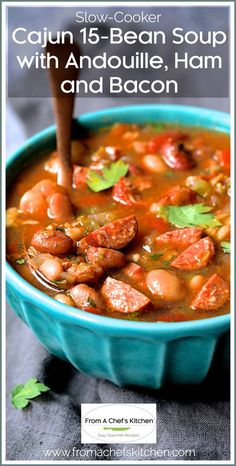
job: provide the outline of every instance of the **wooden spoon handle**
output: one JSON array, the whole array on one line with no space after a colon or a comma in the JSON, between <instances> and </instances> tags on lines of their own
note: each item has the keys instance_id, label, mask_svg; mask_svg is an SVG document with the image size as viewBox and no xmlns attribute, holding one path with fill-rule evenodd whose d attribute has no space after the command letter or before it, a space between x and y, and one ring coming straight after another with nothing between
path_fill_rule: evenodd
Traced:
<instances>
[{"instance_id":1,"label":"wooden spoon handle","mask_svg":"<svg viewBox=\"0 0 236 466\"><path fill-rule=\"evenodd\" d=\"M71 93L66 95L61 91L61 83L65 80L76 80L78 76L78 69L72 66L67 69L65 67L71 53L73 53L77 61L80 53L78 44L71 44L67 42L64 44L55 44L47 43L46 52L49 52L51 56L57 57L58 63L58 67L55 66L55 61L48 71L51 90L53 98L53 106L56 125L57 149L60 163L57 181L58 184L67 188L71 188L72 184L71 150L71 142L72 122L74 102L74 94Z\"/></svg>"}]
</instances>

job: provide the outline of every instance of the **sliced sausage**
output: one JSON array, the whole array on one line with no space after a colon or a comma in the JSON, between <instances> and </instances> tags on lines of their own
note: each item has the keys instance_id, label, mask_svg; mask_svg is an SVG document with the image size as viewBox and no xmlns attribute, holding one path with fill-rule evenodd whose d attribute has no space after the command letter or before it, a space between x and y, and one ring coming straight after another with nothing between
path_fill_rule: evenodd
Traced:
<instances>
[{"instance_id":1,"label":"sliced sausage","mask_svg":"<svg viewBox=\"0 0 236 466\"><path fill-rule=\"evenodd\" d=\"M213 311L218 309L224 305L228 301L230 293L229 285L219 274L213 274L207 281L203 286L192 303L191 305L192 309L197 310Z\"/></svg>"},{"instance_id":2,"label":"sliced sausage","mask_svg":"<svg viewBox=\"0 0 236 466\"><path fill-rule=\"evenodd\" d=\"M173 273L166 270L160 269L155 270L151 271L147 274L146 281L147 285L150 291L155 295L156 295L162 299L168 301L179 301L184 297L185 291L182 281Z\"/></svg>"},{"instance_id":3,"label":"sliced sausage","mask_svg":"<svg viewBox=\"0 0 236 466\"><path fill-rule=\"evenodd\" d=\"M76 283L87 283L96 281L96 280L102 276L104 271L101 267L94 265L83 263L79 263L81 264L73 264L67 269L67 273L72 276L73 276Z\"/></svg>"},{"instance_id":4,"label":"sliced sausage","mask_svg":"<svg viewBox=\"0 0 236 466\"><path fill-rule=\"evenodd\" d=\"M32 246L38 251L44 253L50 253L56 255L72 253L74 249L74 244L73 240L62 232L58 230L54 229L45 229L37 232L34 235L31 242Z\"/></svg>"},{"instance_id":5,"label":"sliced sausage","mask_svg":"<svg viewBox=\"0 0 236 466\"><path fill-rule=\"evenodd\" d=\"M130 182L127 178L123 177L121 177L118 182L114 185L112 193L112 197L115 201L116 202L121 204L124 205L130 206L136 203L136 201L134 195L134 190Z\"/></svg>"},{"instance_id":6,"label":"sliced sausage","mask_svg":"<svg viewBox=\"0 0 236 466\"><path fill-rule=\"evenodd\" d=\"M137 279L141 279L143 277L144 271L141 266L133 262L131 262L125 266L121 271L127 276L131 278Z\"/></svg>"},{"instance_id":7,"label":"sliced sausage","mask_svg":"<svg viewBox=\"0 0 236 466\"><path fill-rule=\"evenodd\" d=\"M158 203L159 207L161 205L185 205L193 203L196 199L196 193L191 190L191 189L177 185L169 190L164 196Z\"/></svg>"},{"instance_id":8,"label":"sliced sausage","mask_svg":"<svg viewBox=\"0 0 236 466\"><path fill-rule=\"evenodd\" d=\"M86 238L89 245L96 246L105 247L113 249L119 249L123 248L128 245L135 236L138 230L138 225L136 217L133 215L111 222L100 228L88 234Z\"/></svg>"},{"instance_id":9,"label":"sliced sausage","mask_svg":"<svg viewBox=\"0 0 236 466\"><path fill-rule=\"evenodd\" d=\"M126 262L126 260L125 256L122 252L115 250L107 248L94 247L90 246L87 252L87 258L88 262L101 266L104 269L114 268L118 268L123 267Z\"/></svg>"},{"instance_id":10,"label":"sliced sausage","mask_svg":"<svg viewBox=\"0 0 236 466\"><path fill-rule=\"evenodd\" d=\"M132 287L128 284L110 277L107 277L101 289L102 296L106 302L107 306L114 311L125 313L141 312L151 305L150 300L142 293Z\"/></svg>"},{"instance_id":11,"label":"sliced sausage","mask_svg":"<svg viewBox=\"0 0 236 466\"><path fill-rule=\"evenodd\" d=\"M215 251L214 243L211 238L207 236L207 237L201 239L197 242L189 247L176 258L174 260L171 265L177 269L188 270L196 270L206 266L210 262L214 255Z\"/></svg>"},{"instance_id":12,"label":"sliced sausage","mask_svg":"<svg viewBox=\"0 0 236 466\"><path fill-rule=\"evenodd\" d=\"M98 293L92 288L85 284L80 284L73 287L70 291L70 295L75 303L76 307L84 310L91 311L89 312L95 311L104 307L103 304L102 300Z\"/></svg>"},{"instance_id":13,"label":"sliced sausage","mask_svg":"<svg viewBox=\"0 0 236 466\"><path fill-rule=\"evenodd\" d=\"M175 139L177 138L169 138L160 148L160 153L165 163L171 168L175 170L184 171L191 170L195 165L194 160L190 151L186 149L183 142Z\"/></svg>"},{"instance_id":14,"label":"sliced sausage","mask_svg":"<svg viewBox=\"0 0 236 466\"><path fill-rule=\"evenodd\" d=\"M173 230L165 233L157 237L155 241L161 246L164 245L177 248L186 248L190 246L200 240L203 234L203 229L198 227L192 227L190 228L186 228Z\"/></svg>"}]
</instances>

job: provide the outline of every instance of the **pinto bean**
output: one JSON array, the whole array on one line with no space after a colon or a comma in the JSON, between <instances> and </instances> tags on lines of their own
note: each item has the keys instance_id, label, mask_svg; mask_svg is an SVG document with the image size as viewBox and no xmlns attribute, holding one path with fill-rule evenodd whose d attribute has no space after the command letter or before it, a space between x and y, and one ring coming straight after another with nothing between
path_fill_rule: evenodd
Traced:
<instances>
[{"instance_id":1,"label":"pinto bean","mask_svg":"<svg viewBox=\"0 0 236 466\"><path fill-rule=\"evenodd\" d=\"M70 291L70 295L75 303L77 308L79 308L85 310L89 310L91 311L101 309L104 307L103 302L98 292L96 291L92 288L85 284L80 284L73 287Z\"/></svg>"},{"instance_id":2,"label":"pinto bean","mask_svg":"<svg viewBox=\"0 0 236 466\"><path fill-rule=\"evenodd\" d=\"M102 268L96 265L94 265L83 263L79 263L81 264L73 264L67 269L67 273L75 278L75 282L78 283L87 283L96 281L96 280L102 276L103 272L104 272Z\"/></svg>"},{"instance_id":3,"label":"pinto bean","mask_svg":"<svg viewBox=\"0 0 236 466\"><path fill-rule=\"evenodd\" d=\"M147 285L149 289L153 294L158 296L162 299L168 301L179 301L184 297L185 291L183 284L179 278L174 274L166 270L160 269L155 270L151 271L147 274L146 281Z\"/></svg>"},{"instance_id":4,"label":"pinto bean","mask_svg":"<svg viewBox=\"0 0 236 466\"><path fill-rule=\"evenodd\" d=\"M60 294L55 295L54 299L63 304L70 305L68 306L73 306L74 304L73 300L67 295L63 293L58 293Z\"/></svg>"},{"instance_id":5,"label":"pinto bean","mask_svg":"<svg viewBox=\"0 0 236 466\"><path fill-rule=\"evenodd\" d=\"M192 303L191 308L197 310L214 311L218 309L224 305L228 301L230 292L229 285L221 276L217 274L213 274L207 281L203 286Z\"/></svg>"},{"instance_id":6,"label":"pinto bean","mask_svg":"<svg viewBox=\"0 0 236 466\"><path fill-rule=\"evenodd\" d=\"M98 246L105 247L113 249L121 249L128 245L135 236L138 229L138 225L136 217L133 215L111 222L100 228L88 234L86 238L88 244L94 246Z\"/></svg>"},{"instance_id":7,"label":"pinto bean","mask_svg":"<svg viewBox=\"0 0 236 466\"><path fill-rule=\"evenodd\" d=\"M21 197L19 207L21 211L27 212L33 215L38 218L46 214L47 206L48 206L45 198L41 192L34 191L32 190L28 190L30 191L25 192L23 196Z\"/></svg>"},{"instance_id":8,"label":"pinto bean","mask_svg":"<svg viewBox=\"0 0 236 466\"><path fill-rule=\"evenodd\" d=\"M128 284L110 277L107 277L101 289L101 293L109 308L115 311L128 314L128 313L139 312L147 309L151 305L151 301L142 293L132 287Z\"/></svg>"},{"instance_id":9,"label":"pinto bean","mask_svg":"<svg viewBox=\"0 0 236 466\"><path fill-rule=\"evenodd\" d=\"M214 244L211 238L208 236L201 239L186 249L176 258L174 260L171 265L177 269L188 270L196 270L206 266L210 262L213 257L215 253L215 249Z\"/></svg>"},{"instance_id":10,"label":"pinto bean","mask_svg":"<svg viewBox=\"0 0 236 466\"><path fill-rule=\"evenodd\" d=\"M39 269L47 279L51 281L55 280L59 280L60 278L61 273L63 272L63 268L61 264L57 259L53 258L54 259L46 259L42 264Z\"/></svg>"},{"instance_id":11,"label":"pinto bean","mask_svg":"<svg viewBox=\"0 0 236 466\"><path fill-rule=\"evenodd\" d=\"M166 165L163 161L160 156L153 154L148 154L144 156L142 162L145 169L151 172L160 174L166 171L167 170L167 166Z\"/></svg>"},{"instance_id":12,"label":"pinto bean","mask_svg":"<svg viewBox=\"0 0 236 466\"><path fill-rule=\"evenodd\" d=\"M34 248L38 251L44 253L50 253L54 255L58 255L72 253L74 249L74 244L73 240L62 232L58 230L54 229L43 229L35 233L32 239L31 243Z\"/></svg>"},{"instance_id":13,"label":"pinto bean","mask_svg":"<svg viewBox=\"0 0 236 466\"><path fill-rule=\"evenodd\" d=\"M72 206L69 199L67 195L59 192L57 192L48 197L48 201L49 205L48 212L48 216L53 219L57 222L64 223L62 222L70 221L74 218Z\"/></svg>"},{"instance_id":14,"label":"pinto bean","mask_svg":"<svg viewBox=\"0 0 236 466\"><path fill-rule=\"evenodd\" d=\"M88 262L101 266L104 269L114 268L118 268L123 267L126 262L126 259L124 254L119 251L106 248L94 247L90 246L87 252L87 258Z\"/></svg>"},{"instance_id":15,"label":"pinto bean","mask_svg":"<svg viewBox=\"0 0 236 466\"><path fill-rule=\"evenodd\" d=\"M171 168L176 170L183 171L189 170L193 168L195 164L194 160L190 151L185 148L183 142L175 140L175 138L169 138L160 148L160 153L165 163Z\"/></svg>"},{"instance_id":16,"label":"pinto bean","mask_svg":"<svg viewBox=\"0 0 236 466\"><path fill-rule=\"evenodd\" d=\"M61 189L56 183L49 179L44 179L46 180L42 180L35 185L34 186L32 189L34 191L39 192L44 196L47 198L49 196L57 192Z\"/></svg>"}]
</instances>

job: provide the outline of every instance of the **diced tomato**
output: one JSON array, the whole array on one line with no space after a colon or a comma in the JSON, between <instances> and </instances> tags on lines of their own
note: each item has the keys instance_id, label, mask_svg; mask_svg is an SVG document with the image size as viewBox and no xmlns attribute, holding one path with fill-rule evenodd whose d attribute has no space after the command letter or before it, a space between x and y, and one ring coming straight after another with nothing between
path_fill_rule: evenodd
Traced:
<instances>
[{"instance_id":1,"label":"diced tomato","mask_svg":"<svg viewBox=\"0 0 236 466\"><path fill-rule=\"evenodd\" d=\"M228 169L230 168L230 149L221 149L223 150L219 151L219 160L220 164L223 168Z\"/></svg>"}]
</instances>

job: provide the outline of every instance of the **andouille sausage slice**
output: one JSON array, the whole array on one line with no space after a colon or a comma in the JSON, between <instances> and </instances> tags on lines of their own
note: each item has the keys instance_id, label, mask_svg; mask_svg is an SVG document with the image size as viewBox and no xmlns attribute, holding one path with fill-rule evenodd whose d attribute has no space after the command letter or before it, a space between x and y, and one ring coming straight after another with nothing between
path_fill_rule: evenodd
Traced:
<instances>
[{"instance_id":1,"label":"andouille sausage slice","mask_svg":"<svg viewBox=\"0 0 236 466\"><path fill-rule=\"evenodd\" d=\"M188 270L196 270L206 266L210 262L214 255L215 251L214 243L211 238L208 236L201 239L197 242L189 247L184 251L176 258L174 260L171 265L177 269Z\"/></svg>"},{"instance_id":2,"label":"andouille sausage slice","mask_svg":"<svg viewBox=\"0 0 236 466\"><path fill-rule=\"evenodd\" d=\"M203 229L198 227L192 227L188 228L185 228L173 230L165 233L157 237L155 241L157 242L159 246L163 246L161 245L168 246L177 248L186 248L190 246L200 240L203 234Z\"/></svg>"},{"instance_id":3,"label":"andouille sausage slice","mask_svg":"<svg viewBox=\"0 0 236 466\"><path fill-rule=\"evenodd\" d=\"M215 273L215 274L211 276L203 286L195 298L191 305L192 309L197 310L214 311L218 309L224 305L228 301L230 293L229 284L219 275Z\"/></svg>"},{"instance_id":4,"label":"andouille sausage slice","mask_svg":"<svg viewBox=\"0 0 236 466\"><path fill-rule=\"evenodd\" d=\"M92 288L85 284L81 284L74 286L70 291L70 295L73 300L78 308L92 312L95 311L104 307L103 302L98 292L96 291Z\"/></svg>"},{"instance_id":5,"label":"andouille sausage slice","mask_svg":"<svg viewBox=\"0 0 236 466\"><path fill-rule=\"evenodd\" d=\"M128 284L110 277L107 277L101 289L102 295L108 307L114 311L128 314L129 313L140 312L145 310L151 305L151 301L142 293L132 287Z\"/></svg>"},{"instance_id":6,"label":"andouille sausage slice","mask_svg":"<svg viewBox=\"0 0 236 466\"><path fill-rule=\"evenodd\" d=\"M121 249L128 245L135 236L138 230L138 225L136 217L133 215L111 222L100 228L88 234L86 238L87 243L92 246L103 247L114 249Z\"/></svg>"},{"instance_id":7,"label":"andouille sausage slice","mask_svg":"<svg viewBox=\"0 0 236 466\"><path fill-rule=\"evenodd\" d=\"M107 248L103 248L99 247L98 248L90 246L88 250L87 251L87 259L89 263L95 264L100 266L104 269L115 268L119 268L124 266L126 262L126 258L124 254L122 252L115 250Z\"/></svg>"},{"instance_id":8,"label":"andouille sausage slice","mask_svg":"<svg viewBox=\"0 0 236 466\"><path fill-rule=\"evenodd\" d=\"M37 251L44 253L49 253L55 255L66 254L74 252L74 241L68 236L64 233L54 228L55 229L44 229L39 231L35 233L32 239L31 244Z\"/></svg>"}]
</instances>

